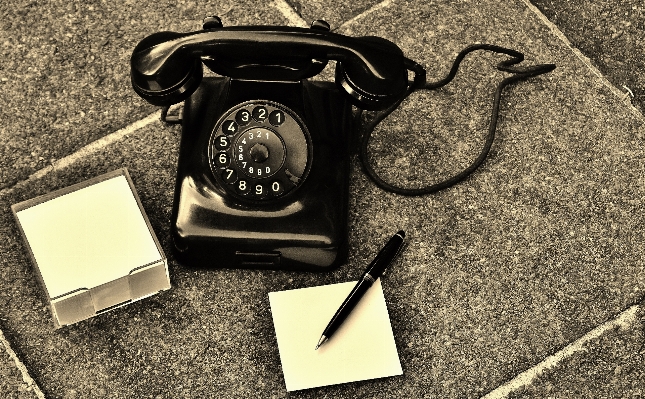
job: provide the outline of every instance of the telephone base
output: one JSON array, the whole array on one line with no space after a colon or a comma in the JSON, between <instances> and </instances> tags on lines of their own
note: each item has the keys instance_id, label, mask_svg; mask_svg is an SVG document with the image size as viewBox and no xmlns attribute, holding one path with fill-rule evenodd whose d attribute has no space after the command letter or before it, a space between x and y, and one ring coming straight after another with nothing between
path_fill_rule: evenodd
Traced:
<instances>
[{"instance_id":1,"label":"telephone base","mask_svg":"<svg viewBox=\"0 0 645 399\"><path fill-rule=\"evenodd\" d=\"M332 270L347 261L347 223L349 187L349 156L351 105L331 82L256 82L211 77L204 78L198 90L185 102L179 160L171 225L175 257L186 266L214 268L241 268L322 271ZM226 181L216 177L217 165L213 166L212 137L228 111L242 104L268 102L283 106L298 116L308 134L307 148L298 150L306 154L307 165L301 179L287 192L275 197L256 197L233 191ZM284 164L289 163L287 147Z\"/></svg>"}]
</instances>

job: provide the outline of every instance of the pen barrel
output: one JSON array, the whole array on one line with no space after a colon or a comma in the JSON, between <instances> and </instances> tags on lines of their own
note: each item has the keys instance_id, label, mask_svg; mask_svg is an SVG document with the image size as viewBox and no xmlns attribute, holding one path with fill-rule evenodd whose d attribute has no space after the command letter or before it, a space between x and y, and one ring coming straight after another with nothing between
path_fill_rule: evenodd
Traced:
<instances>
[{"instance_id":1,"label":"pen barrel","mask_svg":"<svg viewBox=\"0 0 645 399\"><path fill-rule=\"evenodd\" d=\"M364 293L368 290L373 283L374 279L364 278L370 275L366 273L363 277L354 287L348 296L339 308L325 329L323 333L324 336L329 337L335 332L349 315L361 299Z\"/></svg>"},{"instance_id":2,"label":"pen barrel","mask_svg":"<svg viewBox=\"0 0 645 399\"><path fill-rule=\"evenodd\" d=\"M388 241L370 264L360 280L354 287L348 296L339 308L325 329L316 349L327 339L331 337L353 310L364 294L381 275L383 272L396 257L399 253L402 247L405 233L401 230Z\"/></svg>"},{"instance_id":3,"label":"pen barrel","mask_svg":"<svg viewBox=\"0 0 645 399\"><path fill-rule=\"evenodd\" d=\"M380 277L383 272L396 257L401 249L403 241L402 231L389 240L388 242L381 250L369 265L366 271L366 275L371 275L374 280Z\"/></svg>"}]
</instances>

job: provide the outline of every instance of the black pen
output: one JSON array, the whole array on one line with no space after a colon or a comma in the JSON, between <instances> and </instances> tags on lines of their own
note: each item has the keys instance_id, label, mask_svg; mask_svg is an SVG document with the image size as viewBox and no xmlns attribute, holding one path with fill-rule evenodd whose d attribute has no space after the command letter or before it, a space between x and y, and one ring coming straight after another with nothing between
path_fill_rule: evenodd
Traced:
<instances>
[{"instance_id":1,"label":"black pen","mask_svg":"<svg viewBox=\"0 0 645 399\"><path fill-rule=\"evenodd\" d=\"M374 260L370 263L362 277L339 308L323 332L321 337L315 349L317 349L328 340L344 321L354 308L368 289L392 262L400 252L404 240L405 234L402 229L392 237L376 256Z\"/></svg>"}]
</instances>

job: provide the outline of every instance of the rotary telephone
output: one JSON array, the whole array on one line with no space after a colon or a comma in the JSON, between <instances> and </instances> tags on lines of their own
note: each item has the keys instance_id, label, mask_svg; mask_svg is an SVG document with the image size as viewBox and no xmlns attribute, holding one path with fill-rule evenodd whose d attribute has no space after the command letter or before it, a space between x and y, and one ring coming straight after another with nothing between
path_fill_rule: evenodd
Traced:
<instances>
[{"instance_id":1,"label":"rotary telephone","mask_svg":"<svg viewBox=\"0 0 645 399\"><path fill-rule=\"evenodd\" d=\"M333 269L346 261L349 169L353 130L358 130L361 110L377 111L376 116L364 129L360 153L366 172L382 188L405 195L422 195L447 187L464 178L484 160L492 142L502 88L509 83L550 71L555 66L548 64L519 69L511 66L524 60L522 53L492 45L473 45L460 53L447 77L436 83L426 83L424 67L405 57L397 44L379 37L350 37L331 32L327 22L315 21L310 28L271 26L223 27L219 17L205 18L202 30L187 33L159 32L146 37L135 47L131 59L131 82L136 93L151 104L165 107L162 117L169 123L176 121L167 115L169 105L185 101L181 119L182 131L171 226L175 254L182 263L198 266L258 268L321 271ZM443 182L419 189L400 188L383 181L365 160L371 131L414 90L439 88L452 80L462 59L474 50L488 50L511 55L497 68L514 74L498 86L488 138L480 155L467 170ZM336 62L334 83L308 79L320 73L331 59ZM203 77L203 65L220 76ZM414 74L413 82L408 80L408 70ZM352 105L360 111L352 116Z\"/></svg>"}]
</instances>

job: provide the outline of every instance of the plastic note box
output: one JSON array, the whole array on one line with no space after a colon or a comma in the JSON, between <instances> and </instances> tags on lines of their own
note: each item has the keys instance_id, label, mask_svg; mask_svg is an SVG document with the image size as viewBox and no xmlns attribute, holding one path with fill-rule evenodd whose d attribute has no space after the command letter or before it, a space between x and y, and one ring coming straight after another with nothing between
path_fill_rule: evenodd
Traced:
<instances>
[{"instance_id":1,"label":"plastic note box","mask_svg":"<svg viewBox=\"0 0 645 399\"><path fill-rule=\"evenodd\" d=\"M170 288L167 261L142 206L126 168L115 171L45 195L13 205L12 209L37 274L47 294L56 328L71 324Z\"/></svg>"}]
</instances>

